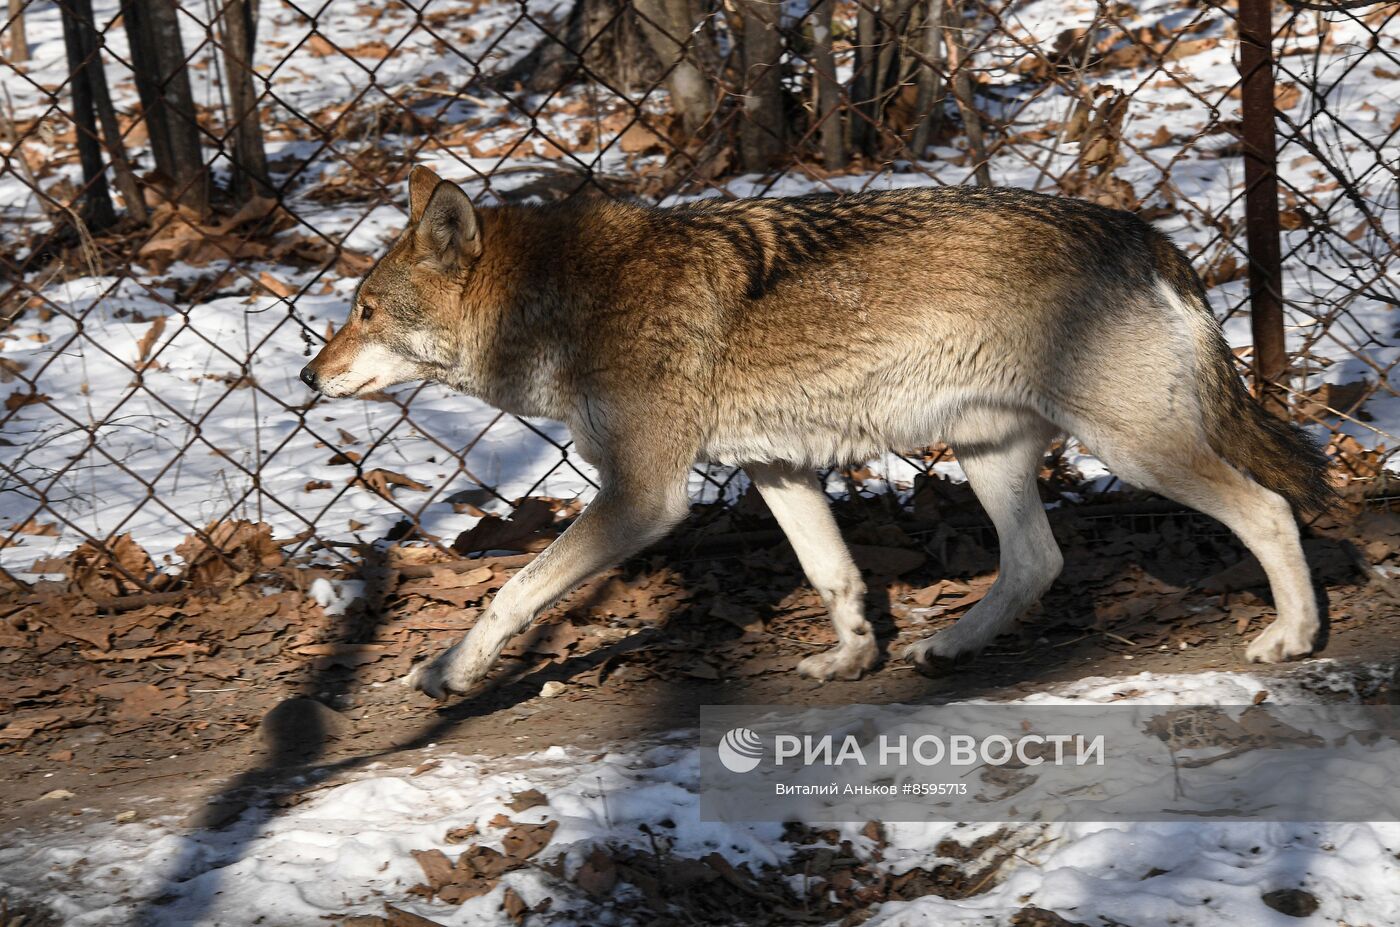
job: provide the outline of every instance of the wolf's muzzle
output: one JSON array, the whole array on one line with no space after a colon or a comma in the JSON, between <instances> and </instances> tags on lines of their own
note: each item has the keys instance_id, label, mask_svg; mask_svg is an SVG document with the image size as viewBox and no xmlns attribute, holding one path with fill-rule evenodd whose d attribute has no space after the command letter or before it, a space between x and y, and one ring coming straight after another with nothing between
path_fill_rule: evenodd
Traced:
<instances>
[{"instance_id":1,"label":"wolf's muzzle","mask_svg":"<svg viewBox=\"0 0 1400 927\"><path fill-rule=\"evenodd\" d=\"M319 392L320 390L317 374L310 366L305 366L300 373L300 379L310 388L315 391Z\"/></svg>"}]
</instances>

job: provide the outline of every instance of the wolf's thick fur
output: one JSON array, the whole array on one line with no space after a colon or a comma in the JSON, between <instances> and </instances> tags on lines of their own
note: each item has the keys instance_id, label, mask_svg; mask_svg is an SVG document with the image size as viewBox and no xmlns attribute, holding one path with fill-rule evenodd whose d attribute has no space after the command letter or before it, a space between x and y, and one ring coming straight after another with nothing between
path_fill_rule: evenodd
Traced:
<instances>
[{"instance_id":1,"label":"wolf's thick fur","mask_svg":"<svg viewBox=\"0 0 1400 927\"><path fill-rule=\"evenodd\" d=\"M1319 622L1293 510L1326 504L1326 460L1301 432L1266 415L1245 393L1189 263L1165 237L1129 213L1017 190L955 188L688 204L666 209L613 202L475 209L460 188L419 167L410 178L411 226L361 283L350 319L303 372L308 383L333 396L354 395L414 378L436 380L518 414L562 419L604 482L594 501L557 541L509 582L463 640L410 678L432 696L465 691L485 674L507 640L578 582L663 536L687 512L686 473L697 458L743 466L767 501L832 615L840 643L798 667L813 678L854 678L874 665L879 651L863 612L864 588L811 469L944 441L950 443L1001 537L1001 571L991 592L954 626L907 649L917 663L976 651L1013 623L1053 582L1062 562L1035 487L1035 474L1053 435L1076 434L1122 478L1209 513L1235 531L1266 568L1279 617L1246 651L1251 660L1270 662L1309 653Z\"/></svg>"}]
</instances>

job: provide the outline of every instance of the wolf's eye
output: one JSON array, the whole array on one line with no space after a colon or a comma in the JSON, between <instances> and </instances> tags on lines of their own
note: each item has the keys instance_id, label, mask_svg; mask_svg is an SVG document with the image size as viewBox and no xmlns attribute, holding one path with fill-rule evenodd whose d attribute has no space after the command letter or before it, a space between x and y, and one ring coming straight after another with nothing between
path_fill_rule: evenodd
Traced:
<instances>
[{"instance_id":1,"label":"wolf's eye","mask_svg":"<svg viewBox=\"0 0 1400 927\"><path fill-rule=\"evenodd\" d=\"M367 303L362 303L360 308L361 322L368 322L371 318L374 312L374 307Z\"/></svg>"}]
</instances>

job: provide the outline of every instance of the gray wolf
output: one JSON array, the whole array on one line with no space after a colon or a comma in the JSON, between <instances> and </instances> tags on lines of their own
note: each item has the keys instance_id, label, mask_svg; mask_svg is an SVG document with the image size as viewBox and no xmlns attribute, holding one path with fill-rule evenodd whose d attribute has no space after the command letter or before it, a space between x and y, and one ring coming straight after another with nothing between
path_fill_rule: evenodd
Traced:
<instances>
[{"instance_id":1,"label":"gray wolf","mask_svg":"<svg viewBox=\"0 0 1400 927\"><path fill-rule=\"evenodd\" d=\"M349 319L302 372L305 383L331 397L353 396L409 380L434 380L512 413L561 420L570 427L579 453L601 472L601 491L561 537L509 581L463 639L406 680L434 698L467 691L486 674L508 639L581 581L662 537L687 514L686 472L698 459L741 466L766 501L831 615L839 643L800 662L798 672L817 679L856 678L875 665L880 651L863 609L864 586L812 471L820 466L863 461L886 450L950 443L1000 537L1000 575L988 595L953 626L907 648L905 656L924 667L979 650L1014 623L1053 583L1063 564L1035 486L1036 472L1054 435L1075 434L1121 478L1211 515L1229 527L1259 559L1272 587L1278 617L1245 651L1250 661L1275 662L1311 652L1319 618L1294 512L1328 504L1327 459L1303 432L1265 413L1246 392L1190 263L1167 238L1131 214L1079 201L1009 189L955 188L692 203L663 209L620 202L477 208L460 188L419 167L410 176L410 226L359 284Z\"/></svg>"}]
</instances>

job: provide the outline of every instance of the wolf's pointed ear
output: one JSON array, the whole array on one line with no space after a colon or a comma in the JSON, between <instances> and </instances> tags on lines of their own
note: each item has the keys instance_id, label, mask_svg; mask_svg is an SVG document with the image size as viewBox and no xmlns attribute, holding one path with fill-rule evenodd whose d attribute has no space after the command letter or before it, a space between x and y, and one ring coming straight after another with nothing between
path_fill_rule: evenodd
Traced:
<instances>
[{"instance_id":1,"label":"wolf's pointed ear","mask_svg":"<svg viewBox=\"0 0 1400 927\"><path fill-rule=\"evenodd\" d=\"M468 196L455 183L444 181L437 185L425 207L415 232L418 247L446 268L455 267L460 260L476 258L482 251L476 212Z\"/></svg>"},{"instance_id":2,"label":"wolf's pointed ear","mask_svg":"<svg viewBox=\"0 0 1400 927\"><path fill-rule=\"evenodd\" d=\"M442 179L432 170L422 165L417 165L412 169L409 179L409 191L410 223L415 224L419 222L427 206L433 192Z\"/></svg>"}]
</instances>

